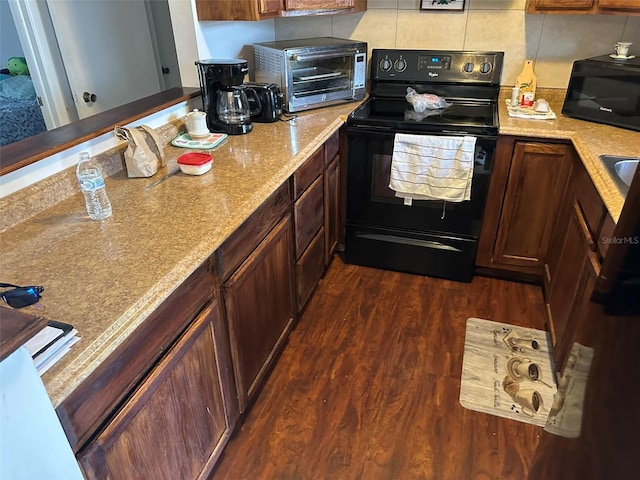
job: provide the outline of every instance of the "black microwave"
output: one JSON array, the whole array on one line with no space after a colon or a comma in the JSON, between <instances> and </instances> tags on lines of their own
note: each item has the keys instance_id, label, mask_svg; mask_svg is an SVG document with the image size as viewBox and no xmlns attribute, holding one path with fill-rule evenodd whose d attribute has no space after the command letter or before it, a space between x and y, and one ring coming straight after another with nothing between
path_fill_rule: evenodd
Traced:
<instances>
[{"instance_id":1,"label":"black microwave","mask_svg":"<svg viewBox=\"0 0 640 480\"><path fill-rule=\"evenodd\" d=\"M633 130L640 131L640 59L634 58L623 60L616 60L606 55L575 61L573 65L570 79L562 111L564 115L581 119L615 126Z\"/></svg>"}]
</instances>

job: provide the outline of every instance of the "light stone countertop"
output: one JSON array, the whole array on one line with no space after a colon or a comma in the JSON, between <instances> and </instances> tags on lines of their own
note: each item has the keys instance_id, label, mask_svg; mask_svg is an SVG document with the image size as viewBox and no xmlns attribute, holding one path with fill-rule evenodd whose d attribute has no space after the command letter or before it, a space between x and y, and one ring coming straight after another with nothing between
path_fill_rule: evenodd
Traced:
<instances>
[{"instance_id":1,"label":"light stone countertop","mask_svg":"<svg viewBox=\"0 0 640 480\"><path fill-rule=\"evenodd\" d=\"M83 198L80 192L0 234L2 281L25 285L45 285L40 303L21 311L73 324L82 339L56 364L41 377L55 408L92 372L179 286L284 182L340 127L355 105L352 103L300 113L294 122L255 123L253 131L245 135L231 136L213 152L213 169L201 176L190 176L179 173L149 190L144 188L175 167L177 157L188 150L170 146L166 148L168 165L151 178L128 178L123 170L106 179L106 186L114 214L104 221L91 221L86 215Z\"/></svg>"},{"instance_id":2,"label":"light stone countertop","mask_svg":"<svg viewBox=\"0 0 640 480\"><path fill-rule=\"evenodd\" d=\"M539 89L536 93L536 98L546 98L558 118L554 120L522 119L509 117L505 101L510 95L510 89L502 89L499 105L500 134L507 135L536 137L542 139L568 140L572 142L613 220L618 221L625 199L597 157L604 154L634 157L640 156L640 132L585 121L568 117L561 114L565 91L554 89Z\"/></svg>"},{"instance_id":3,"label":"light stone countertop","mask_svg":"<svg viewBox=\"0 0 640 480\"><path fill-rule=\"evenodd\" d=\"M358 105L352 103L300 113L294 123L255 124L251 134L231 137L213 152L214 163L211 171L201 176L188 176L180 173L147 191L145 187L167 172L161 169L153 178L129 179L123 170L108 178L106 183L114 214L104 222L90 221L86 216L82 196L79 192L0 234L2 280L18 284L45 285L42 301L22 311L73 324L82 338L61 361L42 377L54 407L58 405L92 372L198 267L205 261L242 222L320 146L343 124L345 117ZM508 117L503 98L500 109L501 134L570 140L576 147L614 219L618 218L624 200L597 160L597 155L604 153L634 156L640 154L640 133L561 117L560 111L565 92L550 91L546 97L559 118L551 121L513 119ZM187 150L168 146L168 171L174 167L176 158ZM44 193L35 186L32 190L40 196Z\"/></svg>"}]
</instances>

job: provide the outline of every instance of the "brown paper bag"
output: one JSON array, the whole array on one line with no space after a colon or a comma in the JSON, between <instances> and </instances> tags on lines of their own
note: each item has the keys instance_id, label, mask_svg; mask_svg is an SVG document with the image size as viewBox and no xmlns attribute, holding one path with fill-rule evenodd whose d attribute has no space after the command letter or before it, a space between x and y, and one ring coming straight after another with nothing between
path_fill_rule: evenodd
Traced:
<instances>
[{"instance_id":1,"label":"brown paper bag","mask_svg":"<svg viewBox=\"0 0 640 480\"><path fill-rule=\"evenodd\" d=\"M159 137L155 130L147 126L144 125L130 128L116 126L114 132L117 137L128 142L128 147L124 153L127 172L129 177L150 177L154 175L160 167L164 166L164 151Z\"/></svg>"}]
</instances>

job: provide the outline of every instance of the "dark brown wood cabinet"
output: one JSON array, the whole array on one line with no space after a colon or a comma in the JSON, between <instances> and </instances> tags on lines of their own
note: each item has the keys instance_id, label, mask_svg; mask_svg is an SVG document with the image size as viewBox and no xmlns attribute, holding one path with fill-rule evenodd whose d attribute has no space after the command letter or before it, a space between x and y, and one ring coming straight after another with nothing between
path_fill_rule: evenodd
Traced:
<instances>
[{"instance_id":1,"label":"dark brown wood cabinet","mask_svg":"<svg viewBox=\"0 0 640 480\"><path fill-rule=\"evenodd\" d=\"M508 271L539 278L542 274L554 227L562 206L572 166L572 146L564 144L549 144L508 137L499 137L483 224L480 238L477 262L478 266Z\"/></svg>"},{"instance_id":2,"label":"dark brown wood cabinet","mask_svg":"<svg viewBox=\"0 0 640 480\"><path fill-rule=\"evenodd\" d=\"M222 286L223 296L234 368L239 410L243 412L266 376L291 328L295 317L294 297L293 242L292 222L290 214L286 214L247 257ZM245 243L252 244L251 239L245 238Z\"/></svg>"},{"instance_id":3,"label":"dark brown wood cabinet","mask_svg":"<svg viewBox=\"0 0 640 480\"><path fill-rule=\"evenodd\" d=\"M224 385L221 367L225 362L219 343L225 336L217 302L214 300L196 319L137 389L103 431L77 456L87 479L176 478L205 478L212 468L228 438L232 427L225 404Z\"/></svg>"},{"instance_id":4,"label":"dark brown wood cabinet","mask_svg":"<svg viewBox=\"0 0 640 480\"><path fill-rule=\"evenodd\" d=\"M203 308L214 296L214 286L213 265L211 261L207 261L200 267L179 287L92 373L58 406L56 410L72 448L77 452L97 431L101 426L109 421L118 405L125 401L131 393L149 372L152 367L172 345ZM228 374L224 381L232 387L232 379Z\"/></svg>"},{"instance_id":5,"label":"dark brown wood cabinet","mask_svg":"<svg viewBox=\"0 0 640 480\"><path fill-rule=\"evenodd\" d=\"M345 148L347 146L341 147L341 142L347 142L343 131L338 130L325 143L324 199L324 219L325 241L325 265L329 265L333 256L342 240L342 229L344 224L343 207L346 203L346 195L342 186L343 170L347 166L342 164L341 148Z\"/></svg>"},{"instance_id":6,"label":"dark brown wood cabinet","mask_svg":"<svg viewBox=\"0 0 640 480\"><path fill-rule=\"evenodd\" d=\"M365 11L367 5L366 0L196 0L197 17L200 21L217 20L248 20L252 21L287 16L304 16L343 13L351 13Z\"/></svg>"},{"instance_id":7,"label":"dark brown wood cabinet","mask_svg":"<svg viewBox=\"0 0 640 480\"><path fill-rule=\"evenodd\" d=\"M553 346L553 355L558 371L561 369L571 344L572 320L576 318L580 309L584 294L587 290L587 282L595 279L599 273L599 264L592 247L592 241L585 228L585 221L582 213L577 203L573 202L565 232L560 238L559 255L556 273L552 278L546 297L548 320Z\"/></svg>"},{"instance_id":8,"label":"dark brown wood cabinet","mask_svg":"<svg viewBox=\"0 0 640 480\"><path fill-rule=\"evenodd\" d=\"M292 178L293 183L294 199L293 209L294 213L294 225L296 252L296 274L297 312L301 312L311 295L314 289L324 272L325 264L325 187L324 183L325 145L323 145L296 171Z\"/></svg>"},{"instance_id":9,"label":"dark brown wood cabinet","mask_svg":"<svg viewBox=\"0 0 640 480\"><path fill-rule=\"evenodd\" d=\"M293 326L297 313L310 298L325 269L339 239L341 202L339 134L337 131L233 233L202 266L198 269L152 314L56 409L86 478L207 478L238 420L258 392ZM326 249L328 238L332 248Z\"/></svg>"},{"instance_id":10,"label":"dark brown wood cabinet","mask_svg":"<svg viewBox=\"0 0 640 480\"><path fill-rule=\"evenodd\" d=\"M504 136L499 137L477 257L477 265L508 275L524 276L543 283L549 329L554 347L553 354L558 370L563 365L574 338L575 320L588 300L587 292L591 291L600 273L600 264L607 248L600 240L601 236L614 230L615 226L580 159L571 145L560 143L546 143Z\"/></svg>"},{"instance_id":11,"label":"dark brown wood cabinet","mask_svg":"<svg viewBox=\"0 0 640 480\"><path fill-rule=\"evenodd\" d=\"M637 381L637 366L640 362L640 313L637 309L638 283L627 275L626 267L632 267L632 271L637 277L638 268L640 228L640 169L634 176L619 216L615 222L606 214L599 234L594 238L619 241L597 243L596 251L605 255L601 262L600 275L594 287L590 278L586 277L586 285L578 311L570 324L570 337L565 342L578 350L571 358L577 360L556 366L563 374L567 393L565 405L569 405L567 412L579 412L578 423L572 421L571 425L579 427L579 435L560 436L543 430L527 480L598 480L602 479L635 480L638 476L638 449L637 433L640 429L640 418L637 414L637 407L640 396L640 385ZM631 286L629 298L615 295L615 285L620 286L621 282ZM584 379L579 383L573 382L579 375ZM589 215L584 213L583 217L589 224ZM634 304L623 304L626 299Z\"/></svg>"},{"instance_id":12,"label":"dark brown wood cabinet","mask_svg":"<svg viewBox=\"0 0 640 480\"><path fill-rule=\"evenodd\" d=\"M296 252L296 268L297 312L302 312L312 293L331 261L340 241L343 222L343 189L341 183L343 165L341 161L341 131L336 131L325 142L295 173L292 178L292 187L294 194L294 224Z\"/></svg>"},{"instance_id":13,"label":"dark brown wood cabinet","mask_svg":"<svg viewBox=\"0 0 640 480\"><path fill-rule=\"evenodd\" d=\"M555 229L550 251L545 263L544 290L549 328L554 346L553 354L557 369L561 371L573 341L576 323L574 319L579 318L581 310L586 302L600 272L600 266L605 249L600 246L604 228L610 228L605 207L596 189L579 159L575 157L574 166L566 202Z\"/></svg>"},{"instance_id":14,"label":"dark brown wood cabinet","mask_svg":"<svg viewBox=\"0 0 640 480\"><path fill-rule=\"evenodd\" d=\"M527 13L545 13L568 14L640 14L640 0L529 0L527 6Z\"/></svg>"}]
</instances>

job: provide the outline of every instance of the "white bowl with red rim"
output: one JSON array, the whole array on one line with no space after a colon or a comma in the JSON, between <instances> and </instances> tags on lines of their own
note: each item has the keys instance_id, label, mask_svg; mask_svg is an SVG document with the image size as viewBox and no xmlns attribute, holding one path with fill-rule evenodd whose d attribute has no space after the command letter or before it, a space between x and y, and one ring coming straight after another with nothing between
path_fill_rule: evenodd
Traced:
<instances>
[{"instance_id":1,"label":"white bowl with red rim","mask_svg":"<svg viewBox=\"0 0 640 480\"><path fill-rule=\"evenodd\" d=\"M182 172L189 175L202 175L211 169L213 160L209 153L201 152L190 152L182 155L178 158L177 162Z\"/></svg>"}]
</instances>

